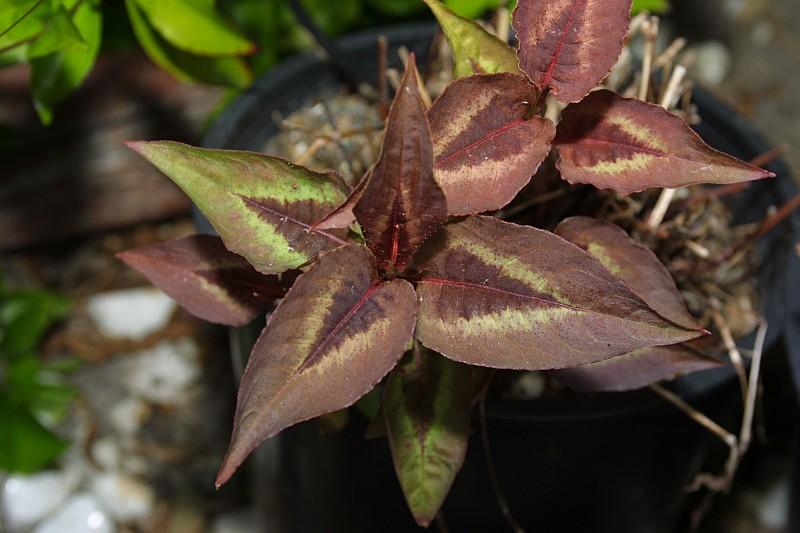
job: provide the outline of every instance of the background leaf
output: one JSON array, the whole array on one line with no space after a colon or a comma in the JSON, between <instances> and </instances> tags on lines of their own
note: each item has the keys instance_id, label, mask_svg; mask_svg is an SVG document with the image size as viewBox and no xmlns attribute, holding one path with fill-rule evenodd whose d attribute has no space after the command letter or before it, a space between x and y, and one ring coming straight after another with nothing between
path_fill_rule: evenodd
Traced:
<instances>
[{"instance_id":1,"label":"background leaf","mask_svg":"<svg viewBox=\"0 0 800 533\"><path fill-rule=\"evenodd\" d=\"M520 67L540 90L550 89L553 95L561 102L578 102L608 74L620 55L630 19L631 0L521 0L513 14L513 25L519 40L518 56Z\"/></svg>"},{"instance_id":2,"label":"background leaf","mask_svg":"<svg viewBox=\"0 0 800 533\"><path fill-rule=\"evenodd\" d=\"M90 51L90 47L83 39L79 31L73 23L69 13L63 6L59 6L48 21L41 33L28 47L27 52L28 58L42 57L58 51L71 52Z\"/></svg>"},{"instance_id":3,"label":"background leaf","mask_svg":"<svg viewBox=\"0 0 800 533\"><path fill-rule=\"evenodd\" d=\"M473 21L459 16L454 13L438 0L424 0L436 17L447 40L452 50L454 58L454 76L458 78L478 73L519 72L517 61L514 51L510 46L485 30L479 25Z\"/></svg>"},{"instance_id":4,"label":"background leaf","mask_svg":"<svg viewBox=\"0 0 800 533\"><path fill-rule=\"evenodd\" d=\"M34 351L44 335L54 322L66 316L70 308L70 303L68 299L45 291L32 290L22 291L13 291L1 290L0 295L0 353L10 356Z\"/></svg>"},{"instance_id":5,"label":"background leaf","mask_svg":"<svg viewBox=\"0 0 800 533\"><path fill-rule=\"evenodd\" d=\"M555 134L555 127L550 120L537 116L530 117L532 104L536 99L536 90L522 74L501 73L492 75L478 75L460 79L450 84L433 104L428 112L434 144L434 174L447 199L448 212L452 215L472 214L503 208L528 183L550 151L550 145Z\"/></svg>"},{"instance_id":6,"label":"background leaf","mask_svg":"<svg viewBox=\"0 0 800 533\"><path fill-rule=\"evenodd\" d=\"M701 336L702 332L681 328L660 317L597 260L576 246L551 233L534 228L506 223L490 217L472 217L450 225L419 257L417 338L430 348L454 360L481 366L535 370L569 367L601 360L647 346L672 344Z\"/></svg>"},{"instance_id":7,"label":"background leaf","mask_svg":"<svg viewBox=\"0 0 800 533\"><path fill-rule=\"evenodd\" d=\"M226 482L251 451L265 439L298 422L350 406L365 394L393 368L402 355L413 331L415 316L415 298L412 284L400 279L386 282L379 281L371 253L364 246L345 246L324 255L301 276L276 309L254 347L240 385L231 444L217 479L218 486Z\"/></svg>"},{"instance_id":8,"label":"background leaf","mask_svg":"<svg viewBox=\"0 0 800 533\"><path fill-rule=\"evenodd\" d=\"M242 257L227 251L219 237L207 235L195 235L190 237L143 247L119 253L118 257L142 273L157 287L161 289L191 313L210 322L233 326L245 325L264 312L274 299L282 297L296 277L288 273L282 278L276 275L268 276L259 273Z\"/></svg>"},{"instance_id":9,"label":"background leaf","mask_svg":"<svg viewBox=\"0 0 800 533\"><path fill-rule=\"evenodd\" d=\"M679 117L658 106L635 99L623 98L610 91L600 90L594 92L581 102L567 107L563 113L554 144L559 156L557 166L563 178L571 183L588 183L598 188L612 189L621 194L628 194L652 187L677 188L703 183L723 184L753 180L774 176L771 172L755 167L711 148Z\"/></svg>"},{"instance_id":10,"label":"background leaf","mask_svg":"<svg viewBox=\"0 0 800 533\"><path fill-rule=\"evenodd\" d=\"M471 371L469 367L449 360L417 344L390 376L384 394L384 410L387 430L395 468L407 502L418 524L426 528L439 511L464 460L467 448L472 397Z\"/></svg>"},{"instance_id":11,"label":"background leaf","mask_svg":"<svg viewBox=\"0 0 800 533\"><path fill-rule=\"evenodd\" d=\"M66 449L67 444L45 428L38 422L31 412L24 407L11 402L0 389L0 448L0 469L12 473L33 473L52 463Z\"/></svg>"},{"instance_id":12,"label":"background leaf","mask_svg":"<svg viewBox=\"0 0 800 533\"><path fill-rule=\"evenodd\" d=\"M417 248L447 220L447 208L444 194L433 177L433 150L429 125L419 93L419 86L413 53L408 61L405 74L399 86L388 115L380 156L370 173L370 178L353 211L362 229L368 245L381 264L381 269L403 271L410 262Z\"/></svg>"},{"instance_id":13,"label":"background leaf","mask_svg":"<svg viewBox=\"0 0 800 533\"><path fill-rule=\"evenodd\" d=\"M347 230L318 230L313 226L347 199L347 187L330 175L317 173L281 159L253 152L204 149L168 141L128 143L130 147L140 153L182 188L209 220L229 250L244 257L260 272L267 275L278 273L304 265L316 257L318 253L344 244Z\"/></svg>"}]
</instances>

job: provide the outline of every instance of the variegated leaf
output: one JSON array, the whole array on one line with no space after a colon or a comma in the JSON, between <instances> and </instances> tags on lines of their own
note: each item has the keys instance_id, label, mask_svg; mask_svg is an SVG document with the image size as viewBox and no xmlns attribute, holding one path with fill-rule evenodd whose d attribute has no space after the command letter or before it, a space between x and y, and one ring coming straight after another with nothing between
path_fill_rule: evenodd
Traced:
<instances>
[{"instance_id":1,"label":"variegated leaf","mask_svg":"<svg viewBox=\"0 0 800 533\"><path fill-rule=\"evenodd\" d=\"M421 98L413 53L407 63L406 70L389 111L380 157L373 168L368 182L353 210L369 246L379 261L381 270L402 272L406 268L418 247L447 220L446 198L433 176L433 151L430 130Z\"/></svg>"},{"instance_id":2,"label":"variegated leaf","mask_svg":"<svg viewBox=\"0 0 800 533\"><path fill-rule=\"evenodd\" d=\"M609 271L620 279L649 306L663 317L684 328L699 330L703 328L689 312L669 272L653 252L647 247L636 242L620 227L608 222L588 217L571 217L563 221L557 226L555 233L585 250L601 262Z\"/></svg>"},{"instance_id":3,"label":"variegated leaf","mask_svg":"<svg viewBox=\"0 0 800 533\"><path fill-rule=\"evenodd\" d=\"M415 298L413 286L405 280L382 281L378 278L374 258L366 247L351 245L323 254L296 282L271 316L266 327L254 346L240 385L231 443L216 482L217 486L224 484L244 460L261 442L293 424L350 406L365 394L393 368L404 352L413 332L415 317Z\"/></svg>"},{"instance_id":4,"label":"variegated leaf","mask_svg":"<svg viewBox=\"0 0 800 533\"><path fill-rule=\"evenodd\" d=\"M707 356L684 343L680 344L645 348L603 361L578 367L551 371L550 374L563 384L575 390L583 392L602 392L625 391L639 389L660 381L672 379L681 375L717 367L723 365L720 360Z\"/></svg>"},{"instance_id":5,"label":"variegated leaf","mask_svg":"<svg viewBox=\"0 0 800 533\"><path fill-rule=\"evenodd\" d=\"M469 367L449 360L417 344L389 377L384 394L384 410L388 435L395 469L407 502L418 524L426 528L438 513L465 458L468 440L472 391L471 371Z\"/></svg>"},{"instance_id":6,"label":"variegated leaf","mask_svg":"<svg viewBox=\"0 0 800 533\"><path fill-rule=\"evenodd\" d=\"M682 328L662 318L588 253L554 234L534 228L503 222L493 218L475 216L449 226L419 257L417 337L427 346L452 359L481 366L535 370L562 368L599 361L647 346L673 344L700 336L704 332Z\"/></svg>"},{"instance_id":7,"label":"variegated leaf","mask_svg":"<svg viewBox=\"0 0 800 533\"><path fill-rule=\"evenodd\" d=\"M678 188L703 183L725 184L769 177L775 175L712 149L679 117L658 106L633 99L623 98L610 91L601 90L592 93L580 103L568 106L564 111L554 144L559 156L558 167L564 179L571 183L587 183L599 188L613 189L621 194L629 194L653 187Z\"/></svg>"},{"instance_id":8,"label":"variegated leaf","mask_svg":"<svg viewBox=\"0 0 800 533\"><path fill-rule=\"evenodd\" d=\"M556 129L550 120L535 115L530 118L532 105L536 98L536 90L523 75L503 73L491 75L477 75L455 81L448 86L428 111L434 145L434 174L446 197L448 210L451 215L464 215L499 209L509 203L529 181L549 152Z\"/></svg>"},{"instance_id":9,"label":"variegated leaf","mask_svg":"<svg viewBox=\"0 0 800 533\"><path fill-rule=\"evenodd\" d=\"M519 40L518 56L520 67L540 90L550 89L553 95L561 102L578 102L596 85L606 77L619 57L630 20L631 0L519 0L513 15L513 25Z\"/></svg>"},{"instance_id":10,"label":"variegated leaf","mask_svg":"<svg viewBox=\"0 0 800 533\"><path fill-rule=\"evenodd\" d=\"M278 273L304 265L315 258L320 252L345 244L346 230L318 230L313 226L346 200L348 192L344 185L329 175L320 174L278 158L252 152L205 149L167 141L129 143L130 147L140 153L183 189L208 219L230 250L244 257L259 271L265 274Z\"/></svg>"},{"instance_id":11,"label":"variegated leaf","mask_svg":"<svg viewBox=\"0 0 800 533\"><path fill-rule=\"evenodd\" d=\"M175 300L189 312L207 321L232 326L240 326L248 323L261 314L272 301L284 295L296 276L288 273L280 277L276 275L267 276L259 273L242 257L227 251L219 237L207 235L195 235L190 237L133 249L117 254L120 259L146 276L153 284Z\"/></svg>"},{"instance_id":12,"label":"variegated leaf","mask_svg":"<svg viewBox=\"0 0 800 533\"><path fill-rule=\"evenodd\" d=\"M454 13L439 0L424 0L435 16L452 50L454 61L454 77L459 78L473 74L507 72L520 73L515 52L509 45L487 31L474 21L460 16Z\"/></svg>"}]
</instances>

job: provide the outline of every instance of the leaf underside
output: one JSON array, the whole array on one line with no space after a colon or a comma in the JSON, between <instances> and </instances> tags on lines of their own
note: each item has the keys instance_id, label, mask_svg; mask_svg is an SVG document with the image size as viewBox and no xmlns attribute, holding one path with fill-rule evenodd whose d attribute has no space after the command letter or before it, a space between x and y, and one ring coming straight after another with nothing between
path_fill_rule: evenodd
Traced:
<instances>
[{"instance_id":1,"label":"leaf underside","mask_svg":"<svg viewBox=\"0 0 800 533\"><path fill-rule=\"evenodd\" d=\"M368 245L379 261L382 270L402 272L410 262L418 247L446 221L447 211L445 196L433 177L433 151L430 130L420 95L414 59L412 54L389 112L380 157L372 170L369 180L353 211L362 229Z\"/></svg>"},{"instance_id":2,"label":"leaf underside","mask_svg":"<svg viewBox=\"0 0 800 533\"><path fill-rule=\"evenodd\" d=\"M454 77L459 78L475 74L488 74L502 72L520 73L515 52L509 45L487 31L475 22L454 13L439 0L424 0L435 16L452 50L454 62Z\"/></svg>"},{"instance_id":3,"label":"leaf underside","mask_svg":"<svg viewBox=\"0 0 800 533\"><path fill-rule=\"evenodd\" d=\"M372 255L366 247L351 245L323 254L296 282L276 309L254 347L240 384L231 444L216 481L217 487L226 482L251 451L263 441L293 424L350 406L366 393L396 365L412 335L415 319L415 296L413 286L405 280L382 281L378 278Z\"/></svg>"},{"instance_id":4,"label":"leaf underside","mask_svg":"<svg viewBox=\"0 0 800 533\"><path fill-rule=\"evenodd\" d=\"M567 218L559 224L555 230L556 234L585 250L597 259L613 274L619 278L636 294L655 311L668 320L686 329L701 330L702 326L689 312L668 270L648 247L636 242L620 227L608 222L588 217L578 217Z\"/></svg>"},{"instance_id":5,"label":"leaf underside","mask_svg":"<svg viewBox=\"0 0 800 533\"><path fill-rule=\"evenodd\" d=\"M471 369L467 366L451 361L416 343L415 347L389 377L384 394L384 410L389 441L396 472L409 507L418 524L426 528L437 514L464 460L467 447L472 396Z\"/></svg>"},{"instance_id":6,"label":"leaf underside","mask_svg":"<svg viewBox=\"0 0 800 533\"><path fill-rule=\"evenodd\" d=\"M488 217L472 217L448 226L420 255L419 262L417 337L427 346L454 360L481 366L535 370L569 367L598 361L648 346L673 344L698 337L704 333L679 327L663 319L590 254L554 234L531 227L519 226Z\"/></svg>"},{"instance_id":7,"label":"leaf underside","mask_svg":"<svg viewBox=\"0 0 800 533\"><path fill-rule=\"evenodd\" d=\"M190 237L138 248L119 253L117 257L143 274L154 284L192 314L210 322L233 326L245 325L261 314L275 299L283 296L293 280L295 275L266 276L255 271L245 259L228 251L219 237L207 235L195 235Z\"/></svg>"},{"instance_id":8,"label":"leaf underside","mask_svg":"<svg viewBox=\"0 0 800 533\"><path fill-rule=\"evenodd\" d=\"M536 99L536 90L522 74L500 74L471 76L451 83L428 111L433 138L435 160L434 173L437 181L445 193L449 215L472 214L499 209L508 204L529 181L549 152L556 129L550 120L537 116L528 119L533 103Z\"/></svg>"},{"instance_id":9,"label":"leaf underside","mask_svg":"<svg viewBox=\"0 0 800 533\"><path fill-rule=\"evenodd\" d=\"M635 99L625 99L608 90L598 90L579 103L568 106L563 113L554 144L559 156L558 167L564 179L571 183L587 183L602 189L612 189L621 194L629 194L653 187L678 188L704 183L723 184L754 180L774 175L769 172L753 166L711 148L679 117L658 106Z\"/></svg>"},{"instance_id":10,"label":"leaf underside","mask_svg":"<svg viewBox=\"0 0 800 533\"><path fill-rule=\"evenodd\" d=\"M347 229L319 230L313 226L346 200L348 192L343 184L331 176L317 173L279 158L252 152L204 149L167 141L129 143L129 144L181 187L208 219L230 250L244 257L262 274L275 274L299 267L313 260L319 253L345 244Z\"/></svg>"},{"instance_id":11,"label":"leaf underside","mask_svg":"<svg viewBox=\"0 0 800 533\"><path fill-rule=\"evenodd\" d=\"M630 21L631 0L522 0L514 11L512 23L519 40L518 56L520 67L541 91L549 89L558 100L565 103L579 101L595 86L607 76L620 54Z\"/></svg>"},{"instance_id":12,"label":"leaf underside","mask_svg":"<svg viewBox=\"0 0 800 533\"><path fill-rule=\"evenodd\" d=\"M550 374L563 384L579 392L618 392L639 389L664 380L668 380L689 373L718 367L723 364L720 360L707 356L684 343L672 345L644 348L600 362L577 367L551 371Z\"/></svg>"}]
</instances>

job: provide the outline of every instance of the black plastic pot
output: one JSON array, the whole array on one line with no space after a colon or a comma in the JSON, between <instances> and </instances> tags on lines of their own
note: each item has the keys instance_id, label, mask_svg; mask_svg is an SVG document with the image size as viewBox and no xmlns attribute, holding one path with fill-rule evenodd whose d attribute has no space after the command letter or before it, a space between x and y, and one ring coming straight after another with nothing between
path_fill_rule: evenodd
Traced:
<instances>
[{"instance_id":1,"label":"black plastic pot","mask_svg":"<svg viewBox=\"0 0 800 533\"><path fill-rule=\"evenodd\" d=\"M489 405L488 421L498 477L516 518L531 532L664 532L674 530L686 498L685 487L719 442L680 413L649 392L605 394L559 402L494 402ZM256 455L255 480L267 531L276 533L315 532L386 532L415 530L394 475L386 440L365 441L361 437L364 428L355 414L344 432L324 436L313 422L293 427L262 445ZM261 79L223 114L206 136L205 146L259 150L278 130L271 117L276 110L286 115L304 104L338 92L341 86L334 69L311 54L291 58ZM800 272L792 243L800 238L800 217L796 216L769 234L759 246L765 260L759 276L763 308L770 324L768 347L778 344L800 297ZM480 439L474 434L465 464L443 509L451 532L492 532L509 530L497 507L486 468ZM706 93L698 91L694 97L704 121L697 129L710 144L746 160L766 151L768 145L743 120ZM356 72L364 82L374 83L377 72L377 36L386 35L391 48L404 45L424 58L434 32L427 24L372 31L341 39L339 49L349 60L349 72ZM735 425L740 401L729 370L701 372L673 384L679 394L717 420ZM788 170L780 161L769 166L779 177L754 184L738 199L735 208L739 222L761 219L770 206L780 205L797 192ZM244 360L261 325L234 331L234 355Z\"/></svg>"}]
</instances>

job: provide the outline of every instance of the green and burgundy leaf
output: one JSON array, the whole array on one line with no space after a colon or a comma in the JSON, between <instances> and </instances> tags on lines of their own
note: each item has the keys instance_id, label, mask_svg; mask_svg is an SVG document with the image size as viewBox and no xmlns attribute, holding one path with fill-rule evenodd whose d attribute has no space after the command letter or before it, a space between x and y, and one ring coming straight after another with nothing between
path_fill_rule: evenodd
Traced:
<instances>
[{"instance_id":1,"label":"green and burgundy leaf","mask_svg":"<svg viewBox=\"0 0 800 533\"><path fill-rule=\"evenodd\" d=\"M471 76L451 83L428 110L434 146L434 176L445 194L449 215L472 214L499 209L508 204L529 181L549 152L556 129L550 120L535 115L530 118L532 106L536 99L536 90L522 74L502 73L500 74Z\"/></svg>"},{"instance_id":2,"label":"green and burgundy leaf","mask_svg":"<svg viewBox=\"0 0 800 533\"><path fill-rule=\"evenodd\" d=\"M684 120L658 106L635 99L625 99L608 90L598 90L579 103L568 106L564 111L554 144L559 156L558 167L564 179L571 183L587 183L602 189L612 189L621 194L629 194L653 187L668 188L679 188L702 183L725 184L759 179L775 175L710 148L688 125Z\"/></svg>"},{"instance_id":3,"label":"green and burgundy leaf","mask_svg":"<svg viewBox=\"0 0 800 533\"><path fill-rule=\"evenodd\" d=\"M670 273L657 257L651 249L635 241L621 227L608 222L588 217L578 217L567 218L557 226L555 233L585 250L597 259L613 274L619 278L652 309L668 320L686 329L702 330L702 326L689 312Z\"/></svg>"},{"instance_id":4,"label":"green and burgundy leaf","mask_svg":"<svg viewBox=\"0 0 800 533\"><path fill-rule=\"evenodd\" d=\"M205 215L231 251L243 256L259 271L265 274L274 274L301 266L311 261L321 252L345 244L346 230L320 230L313 226L346 200L349 191L340 181L328 175L317 173L279 158L252 152L198 148L175 142L158 141L129 143L130 147L140 153L183 189Z\"/></svg>"},{"instance_id":5,"label":"green and burgundy leaf","mask_svg":"<svg viewBox=\"0 0 800 533\"><path fill-rule=\"evenodd\" d=\"M561 383L575 390L583 392L618 392L639 389L661 381L673 379L679 376L702 370L720 367L723 363L718 359L707 356L684 343L672 345L644 348L600 362L572 368L551 371L550 374Z\"/></svg>"},{"instance_id":6,"label":"green and burgundy leaf","mask_svg":"<svg viewBox=\"0 0 800 533\"><path fill-rule=\"evenodd\" d=\"M433 151L430 129L420 94L413 53L409 58L404 75L389 112L380 156L372 171L368 182L353 210L368 245L379 261L381 270L402 272L410 262L418 247L447 220L446 198L433 176Z\"/></svg>"},{"instance_id":7,"label":"green and burgundy leaf","mask_svg":"<svg viewBox=\"0 0 800 533\"><path fill-rule=\"evenodd\" d=\"M595 86L606 77L617 60L621 52L630 21L631 0L520 0L514 12L512 22L519 41L518 54L520 67L540 90L550 89L553 95L561 102L578 102Z\"/></svg>"},{"instance_id":8,"label":"green and burgundy leaf","mask_svg":"<svg viewBox=\"0 0 800 533\"><path fill-rule=\"evenodd\" d=\"M296 276L292 273L266 276L258 272L243 258L227 250L219 237L207 235L195 235L189 237L121 252L117 256L126 263L146 276L153 284L175 300L190 313L210 322L233 326L245 325L261 314L277 298L283 297Z\"/></svg>"},{"instance_id":9,"label":"green and burgundy leaf","mask_svg":"<svg viewBox=\"0 0 800 533\"><path fill-rule=\"evenodd\" d=\"M415 519L420 526L427 527L439 511L464 460L467 448L472 397L471 367L451 361L417 343L415 347L389 376L384 394L384 411L389 442L395 469L406 500Z\"/></svg>"},{"instance_id":10,"label":"green and burgundy leaf","mask_svg":"<svg viewBox=\"0 0 800 533\"><path fill-rule=\"evenodd\" d=\"M515 52L509 45L487 31L474 21L460 16L451 11L448 7L438 0L424 0L435 16L447 40L452 52L454 61L454 76L458 78L475 74L488 74L502 72L520 73Z\"/></svg>"},{"instance_id":11,"label":"green and burgundy leaf","mask_svg":"<svg viewBox=\"0 0 800 533\"><path fill-rule=\"evenodd\" d=\"M595 362L648 346L672 344L701 336L704 332L682 328L662 318L596 259L580 248L550 232L500 221L494 218L476 216L449 225L419 256L417 338L430 348L454 360L481 366L534 370L562 368Z\"/></svg>"},{"instance_id":12,"label":"green and burgundy leaf","mask_svg":"<svg viewBox=\"0 0 800 533\"><path fill-rule=\"evenodd\" d=\"M254 347L240 384L231 443L216 482L217 486L224 484L245 459L261 442L293 424L350 406L366 393L394 367L403 354L413 332L415 317L415 295L412 285L404 280L381 281L378 277L373 256L365 246L349 245L325 253L300 276L276 309Z\"/></svg>"}]
</instances>

